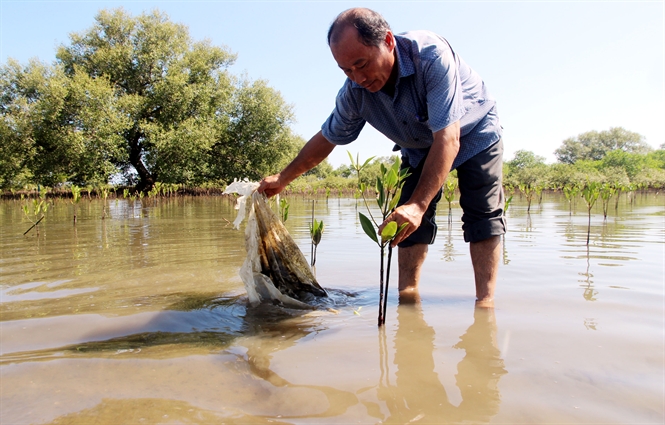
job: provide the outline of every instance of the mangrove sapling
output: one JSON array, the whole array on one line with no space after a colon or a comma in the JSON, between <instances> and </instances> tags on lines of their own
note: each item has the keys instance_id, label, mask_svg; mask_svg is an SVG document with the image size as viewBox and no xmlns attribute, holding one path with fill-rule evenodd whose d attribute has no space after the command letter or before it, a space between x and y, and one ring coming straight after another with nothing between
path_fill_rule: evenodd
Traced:
<instances>
[{"instance_id":1,"label":"mangrove sapling","mask_svg":"<svg viewBox=\"0 0 665 425\"><path fill-rule=\"evenodd\" d=\"M503 213L505 217L513 198L513 195L511 195L507 198L505 198L504 205L504 209Z\"/></svg>"},{"instance_id":2,"label":"mangrove sapling","mask_svg":"<svg viewBox=\"0 0 665 425\"><path fill-rule=\"evenodd\" d=\"M538 198L538 205L541 205L542 203L542 193L544 189L544 185L543 185L539 183L534 186L535 195L536 194Z\"/></svg>"},{"instance_id":3,"label":"mangrove sapling","mask_svg":"<svg viewBox=\"0 0 665 425\"><path fill-rule=\"evenodd\" d=\"M615 201L615 211L618 211L619 202L620 198L622 192L624 192L628 190L628 186L620 183L616 185L617 191Z\"/></svg>"},{"instance_id":4,"label":"mangrove sapling","mask_svg":"<svg viewBox=\"0 0 665 425\"><path fill-rule=\"evenodd\" d=\"M391 167L387 168L384 164L380 164L380 172L376 179L376 199L381 216L381 221L375 220L364 194L365 188L360 179L360 172L370 161L366 161L361 167L359 160L355 162L349 152L352 163L352 168L358 171L358 182L369 217L359 212L360 223L364 231L380 248L380 286L378 326L385 324L392 252L391 242L409 223L404 223L398 227L396 222L392 221L385 225L379 235L378 228L394 210L400 198L405 178L409 175L408 168L400 169L400 161L396 160ZM388 249L387 268L384 273L384 262L386 246Z\"/></svg>"},{"instance_id":5,"label":"mangrove sapling","mask_svg":"<svg viewBox=\"0 0 665 425\"><path fill-rule=\"evenodd\" d=\"M289 215L289 209L290 205L287 199L283 198L282 197L279 201L279 217L284 224L287 220Z\"/></svg>"},{"instance_id":6,"label":"mangrove sapling","mask_svg":"<svg viewBox=\"0 0 665 425\"><path fill-rule=\"evenodd\" d=\"M520 184L519 187L520 191L524 194L527 200L527 213L531 212L530 211L531 204L533 197L535 193L535 189L530 183L526 183L524 184Z\"/></svg>"},{"instance_id":7,"label":"mangrove sapling","mask_svg":"<svg viewBox=\"0 0 665 425\"><path fill-rule=\"evenodd\" d=\"M74 210L74 214L73 221L75 225L77 222L77 206L81 199L81 188L75 185L72 185L70 189L72 194L72 198L71 203L73 204Z\"/></svg>"},{"instance_id":8,"label":"mangrove sapling","mask_svg":"<svg viewBox=\"0 0 665 425\"><path fill-rule=\"evenodd\" d=\"M313 199L312 204L312 221L309 226L312 245L311 246L311 267L314 268L316 261L316 257L318 245L321 241L322 235L324 229L324 225L323 220L317 221L314 217L314 205L315 201Z\"/></svg>"},{"instance_id":9,"label":"mangrove sapling","mask_svg":"<svg viewBox=\"0 0 665 425\"><path fill-rule=\"evenodd\" d=\"M589 245L590 237L590 232L591 210L596 202L600 194L600 187L599 183L587 181L585 185L582 190L582 196L587 204L588 214L588 223L587 240L586 244Z\"/></svg>"},{"instance_id":10,"label":"mangrove sapling","mask_svg":"<svg viewBox=\"0 0 665 425\"><path fill-rule=\"evenodd\" d=\"M103 204L103 212L102 217L103 221L105 219L107 214L106 211L106 206L107 200L109 193L109 188L105 186L101 188L101 196Z\"/></svg>"},{"instance_id":11,"label":"mangrove sapling","mask_svg":"<svg viewBox=\"0 0 665 425\"><path fill-rule=\"evenodd\" d=\"M39 236L39 229L38 225L45 217L48 207L44 197L40 196L40 197L32 200L32 209L27 205L23 205L23 210L24 214L28 220L32 223L32 226L25 231L22 235L26 235L31 229L35 228L37 236ZM41 216L38 220L37 218L41 212Z\"/></svg>"},{"instance_id":12,"label":"mangrove sapling","mask_svg":"<svg viewBox=\"0 0 665 425\"><path fill-rule=\"evenodd\" d=\"M454 179L448 178L445 183L443 189L444 197L448 203L449 208L448 213L448 225L452 224L452 202L455 196L455 191L458 186L458 180Z\"/></svg>"},{"instance_id":13,"label":"mangrove sapling","mask_svg":"<svg viewBox=\"0 0 665 425\"><path fill-rule=\"evenodd\" d=\"M617 189L614 185L607 183L603 183L600 188L600 196L602 201L604 218L605 219L607 218L607 214L609 202L611 197L616 193Z\"/></svg>"},{"instance_id":14,"label":"mangrove sapling","mask_svg":"<svg viewBox=\"0 0 665 425\"><path fill-rule=\"evenodd\" d=\"M569 215L572 215L572 205L573 199L577 196L579 192L579 187L575 184L571 184L573 185L565 185L563 188L563 192L566 199L569 203Z\"/></svg>"}]
</instances>

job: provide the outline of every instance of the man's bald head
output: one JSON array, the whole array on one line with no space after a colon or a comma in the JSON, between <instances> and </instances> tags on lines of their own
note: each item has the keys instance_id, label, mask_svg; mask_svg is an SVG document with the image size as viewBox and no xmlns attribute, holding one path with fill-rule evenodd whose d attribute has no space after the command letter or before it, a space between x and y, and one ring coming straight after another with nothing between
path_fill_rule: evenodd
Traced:
<instances>
[{"instance_id":1,"label":"man's bald head","mask_svg":"<svg viewBox=\"0 0 665 425\"><path fill-rule=\"evenodd\" d=\"M330 26L328 33L328 44L331 46L338 42L342 34L346 28L353 27L357 30L360 41L365 45L378 47L381 43L385 41L387 32L391 30L390 26L380 14L370 9L362 8L352 8L340 13Z\"/></svg>"}]
</instances>

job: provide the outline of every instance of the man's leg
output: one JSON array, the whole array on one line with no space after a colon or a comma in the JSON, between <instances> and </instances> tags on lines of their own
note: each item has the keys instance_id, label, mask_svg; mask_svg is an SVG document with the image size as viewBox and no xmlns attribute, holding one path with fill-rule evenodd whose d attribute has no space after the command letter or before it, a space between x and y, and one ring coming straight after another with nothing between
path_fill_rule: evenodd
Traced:
<instances>
[{"instance_id":1,"label":"man's leg","mask_svg":"<svg viewBox=\"0 0 665 425\"><path fill-rule=\"evenodd\" d=\"M462 218L465 241L470 243L470 251L474 272L476 291L476 302L479 307L492 307L494 294L501 256L501 245L500 236L505 233L506 225L503 210L505 201L502 186L502 159L503 145L500 141L467 161L458 168L458 173L460 193L460 204L463 210Z\"/></svg>"},{"instance_id":2,"label":"man's leg","mask_svg":"<svg viewBox=\"0 0 665 425\"><path fill-rule=\"evenodd\" d=\"M436 206L442 195L442 190L440 189L428 207L417 230L398 245L399 284L399 303L416 303L420 301L418 293L418 285L421 269L428 252L428 245L433 243L437 233L436 216ZM417 168L409 168L409 175L405 181L398 206L403 204L410 198L420 179L424 163L424 159ZM403 168L408 166L407 161L402 158Z\"/></svg>"},{"instance_id":3,"label":"man's leg","mask_svg":"<svg viewBox=\"0 0 665 425\"><path fill-rule=\"evenodd\" d=\"M416 244L409 247L398 247L399 282L398 285L400 303L414 303L419 301L418 286L422 266L427 255L428 249L428 244Z\"/></svg>"},{"instance_id":4,"label":"man's leg","mask_svg":"<svg viewBox=\"0 0 665 425\"><path fill-rule=\"evenodd\" d=\"M472 263L474 270L476 293L476 305L480 307L492 307L499 265L501 257L501 245L500 236L494 236L482 241L470 243L470 251Z\"/></svg>"}]
</instances>

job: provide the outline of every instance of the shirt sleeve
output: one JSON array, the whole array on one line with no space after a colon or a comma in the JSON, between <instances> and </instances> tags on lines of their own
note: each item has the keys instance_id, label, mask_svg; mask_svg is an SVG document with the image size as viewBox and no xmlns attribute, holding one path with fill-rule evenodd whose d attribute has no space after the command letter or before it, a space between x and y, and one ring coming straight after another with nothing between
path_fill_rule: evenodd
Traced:
<instances>
[{"instance_id":1,"label":"shirt sleeve","mask_svg":"<svg viewBox=\"0 0 665 425\"><path fill-rule=\"evenodd\" d=\"M450 47L446 45L430 52L429 59L422 61L425 88L427 96L429 127L435 132L447 127L462 118L465 113L464 98L458 63Z\"/></svg>"},{"instance_id":2,"label":"shirt sleeve","mask_svg":"<svg viewBox=\"0 0 665 425\"><path fill-rule=\"evenodd\" d=\"M330 142L336 145L343 145L348 144L357 139L366 121L360 115L357 100L353 98L353 89L350 84L349 79L337 94L335 108L327 120L322 126L322 135Z\"/></svg>"}]
</instances>

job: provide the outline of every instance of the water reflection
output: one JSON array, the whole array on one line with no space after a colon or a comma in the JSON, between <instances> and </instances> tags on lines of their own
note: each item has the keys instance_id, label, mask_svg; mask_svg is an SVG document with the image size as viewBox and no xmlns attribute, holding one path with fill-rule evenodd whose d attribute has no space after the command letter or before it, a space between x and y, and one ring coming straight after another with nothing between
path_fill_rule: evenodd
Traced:
<instances>
[{"instance_id":1,"label":"water reflection","mask_svg":"<svg viewBox=\"0 0 665 425\"><path fill-rule=\"evenodd\" d=\"M474 313L474 322L453 348L465 350L465 355L458 365L456 384L462 396L462 402L457 406L452 404L436 372L433 354L435 331L425 322L420 304L400 304L397 311L398 327L394 341L395 356L393 361L397 366L396 379L394 384L390 382L388 373L383 374L378 397L385 402L390 415L385 419L381 418L384 423L455 423L460 422L487 423L499 412L500 396L498 385L501 376L507 373L497 345L496 334L496 323L493 309L475 308ZM382 372L387 371L388 363L382 360ZM386 351L382 351L382 358L386 355Z\"/></svg>"},{"instance_id":2,"label":"water reflection","mask_svg":"<svg viewBox=\"0 0 665 425\"><path fill-rule=\"evenodd\" d=\"M594 289L593 282L591 279L593 275L590 271L590 249L588 245L586 247L586 268L585 272L578 273L585 278L578 281L582 283L581 287L584 288L583 296L585 300L590 301L596 301L596 296L599 292Z\"/></svg>"},{"instance_id":3,"label":"water reflection","mask_svg":"<svg viewBox=\"0 0 665 425\"><path fill-rule=\"evenodd\" d=\"M443 251L443 255L442 259L447 262L454 261L455 252L452 234L451 221L448 224L448 231L444 243Z\"/></svg>"}]
</instances>

